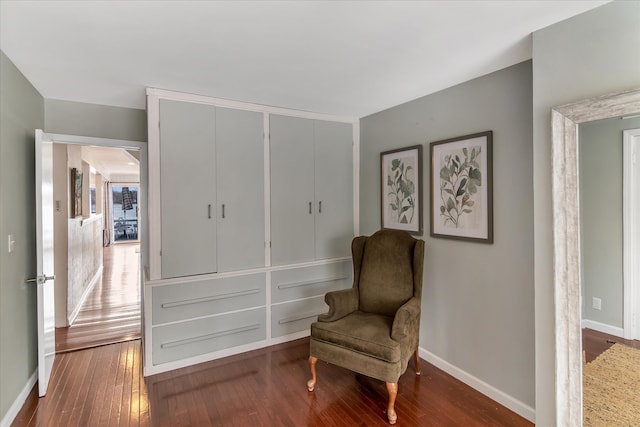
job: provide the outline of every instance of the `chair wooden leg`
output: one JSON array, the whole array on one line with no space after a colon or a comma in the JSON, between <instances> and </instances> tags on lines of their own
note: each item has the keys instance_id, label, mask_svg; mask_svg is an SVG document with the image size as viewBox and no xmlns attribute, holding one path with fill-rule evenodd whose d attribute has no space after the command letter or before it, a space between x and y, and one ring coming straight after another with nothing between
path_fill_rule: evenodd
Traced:
<instances>
[{"instance_id":1,"label":"chair wooden leg","mask_svg":"<svg viewBox=\"0 0 640 427\"><path fill-rule=\"evenodd\" d=\"M397 394L398 390L398 383L393 383L387 382L386 385L389 397L387 410L387 414L388 420L391 425L395 424L397 420L397 415L394 408Z\"/></svg>"},{"instance_id":2,"label":"chair wooden leg","mask_svg":"<svg viewBox=\"0 0 640 427\"><path fill-rule=\"evenodd\" d=\"M316 357L310 356L309 359L309 365L312 377L311 379L307 381L307 387L309 392L311 392L314 390L317 378L316 375L316 365L318 360Z\"/></svg>"},{"instance_id":3,"label":"chair wooden leg","mask_svg":"<svg viewBox=\"0 0 640 427\"><path fill-rule=\"evenodd\" d=\"M421 370L419 360L418 350L416 350L414 354L414 362L416 375L421 375Z\"/></svg>"}]
</instances>

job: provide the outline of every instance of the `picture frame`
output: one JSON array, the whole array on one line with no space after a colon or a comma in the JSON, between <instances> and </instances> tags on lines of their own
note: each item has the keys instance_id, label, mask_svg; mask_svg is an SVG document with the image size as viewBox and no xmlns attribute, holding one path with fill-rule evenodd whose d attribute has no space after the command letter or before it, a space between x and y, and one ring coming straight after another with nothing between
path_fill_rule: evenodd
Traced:
<instances>
[{"instance_id":1,"label":"picture frame","mask_svg":"<svg viewBox=\"0 0 640 427\"><path fill-rule=\"evenodd\" d=\"M436 237L493 244L493 176L492 153L493 131L481 132L430 143L430 159L431 163L430 184L430 236Z\"/></svg>"},{"instance_id":2,"label":"picture frame","mask_svg":"<svg viewBox=\"0 0 640 427\"><path fill-rule=\"evenodd\" d=\"M71 203L71 218L75 218L82 215L82 190L83 174L76 168L71 168L70 175Z\"/></svg>"},{"instance_id":3,"label":"picture frame","mask_svg":"<svg viewBox=\"0 0 640 427\"><path fill-rule=\"evenodd\" d=\"M423 148L421 144L407 147L381 152L380 156L381 170L381 225L383 229L395 229L404 230L415 235L423 235L422 196L422 166Z\"/></svg>"}]
</instances>

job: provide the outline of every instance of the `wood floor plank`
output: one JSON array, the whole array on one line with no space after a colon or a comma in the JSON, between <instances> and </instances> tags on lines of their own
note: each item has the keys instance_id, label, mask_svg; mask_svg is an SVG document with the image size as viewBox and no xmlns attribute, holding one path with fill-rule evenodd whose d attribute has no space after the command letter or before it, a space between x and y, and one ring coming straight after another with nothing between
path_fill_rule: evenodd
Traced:
<instances>
[{"instance_id":1,"label":"wood floor plank","mask_svg":"<svg viewBox=\"0 0 640 427\"><path fill-rule=\"evenodd\" d=\"M598 356L613 345L615 343L621 343L631 347L640 348L640 340L630 340L626 339L587 328L582 330L582 346L585 356L586 362L591 362Z\"/></svg>"},{"instance_id":2,"label":"wood floor plank","mask_svg":"<svg viewBox=\"0 0 640 427\"><path fill-rule=\"evenodd\" d=\"M141 293L139 279L139 243L128 243L114 245L104 248L103 267L102 276L87 297L78 313L73 325L63 328L56 328L56 352L61 353L89 348L94 346L111 344L123 341L139 339L141 335Z\"/></svg>"}]
</instances>

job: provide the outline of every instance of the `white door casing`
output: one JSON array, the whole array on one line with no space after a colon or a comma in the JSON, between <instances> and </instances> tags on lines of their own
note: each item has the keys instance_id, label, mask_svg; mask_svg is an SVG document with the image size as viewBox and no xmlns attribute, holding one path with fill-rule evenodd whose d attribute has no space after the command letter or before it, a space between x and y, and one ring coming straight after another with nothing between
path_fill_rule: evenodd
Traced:
<instances>
[{"instance_id":1,"label":"white door casing","mask_svg":"<svg viewBox=\"0 0 640 427\"><path fill-rule=\"evenodd\" d=\"M556 425L561 426L581 425L583 420L582 409L582 375L580 281L580 247L578 181L578 124L590 121L640 113L640 89L633 89L560 106L552 109L552 161L553 179L552 183L553 199L553 244L555 347L555 379Z\"/></svg>"},{"instance_id":2,"label":"white door casing","mask_svg":"<svg viewBox=\"0 0 640 427\"><path fill-rule=\"evenodd\" d=\"M633 129L623 131L623 252L624 314L624 339L640 339L640 265L637 261L640 257L640 204L640 129Z\"/></svg>"},{"instance_id":3,"label":"white door casing","mask_svg":"<svg viewBox=\"0 0 640 427\"><path fill-rule=\"evenodd\" d=\"M55 357L55 312L54 289L54 246L53 195L53 143L50 137L38 128L35 132L35 186L36 208L36 228L37 270L35 279L30 279L37 287L37 317L38 339L38 373L39 397L45 396Z\"/></svg>"}]
</instances>

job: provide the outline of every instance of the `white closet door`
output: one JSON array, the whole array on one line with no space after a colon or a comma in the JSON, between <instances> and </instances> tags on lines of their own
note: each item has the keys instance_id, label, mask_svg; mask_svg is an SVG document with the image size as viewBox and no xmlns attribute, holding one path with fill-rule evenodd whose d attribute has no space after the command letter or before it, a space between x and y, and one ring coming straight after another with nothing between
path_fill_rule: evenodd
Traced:
<instances>
[{"instance_id":1,"label":"white closet door","mask_svg":"<svg viewBox=\"0 0 640 427\"><path fill-rule=\"evenodd\" d=\"M264 266L264 155L263 138L264 126L262 113L216 107L216 161L218 210L217 215L218 271L239 270Z\"/></svg>"},{"instance_id":2,"label":"white closet door","mask_svg":"<svg viewBox=\"0 0 640 427\"><path fill-rule=\"evenodd\" d=\"M215 107L202 104L165 100L160 100L161 212L161 243L162 277L167 278L216 272L216 188L215 165Z\"/></svg>"},{"instance_id":3,"label":"white closet door","mask_svg":"<svg viewBox=\"0 0 640 427\"><path fill-rule=\"evenodd\" d=\"M313 260L315 256L314 243L314 214L315 210L314 175L313 120L275 115L270 115L271 183L271 231L272 265L278 265Z\"/></svg>"},{"instance_id":4,"label":"white closet door","mask_svg":"<svg viewBox=\"0 0 640 427\"><path fill-rule=\"evenodd\" d=\"M352 144L353 136L351 124L323 121L315 121L315 190L316 200L315 223L315 251L316 259L322 259L347 256L351 255L351 242L353 235L353 152Z\"/></svg>"}]
</instances>

